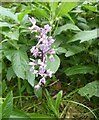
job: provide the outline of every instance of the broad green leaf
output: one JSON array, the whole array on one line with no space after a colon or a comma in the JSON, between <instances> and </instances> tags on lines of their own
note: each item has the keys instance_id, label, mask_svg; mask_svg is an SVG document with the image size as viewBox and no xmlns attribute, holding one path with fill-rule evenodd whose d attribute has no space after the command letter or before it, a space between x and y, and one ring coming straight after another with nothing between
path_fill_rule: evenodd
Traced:
<instances>
[{"instance_id":1,"label":"broad green leaf","mask_svg":"<svg viewBox=\"0 0 99 120\"><path fill-rule=\"evenodd\" d=\"M14 49L10 50L11 49L5 49L4 51L4 55L5 55L7 59L11 61L12 56L14 55L16 51Z\"/></svg>"},{"instance_id":2,"label":"broad green leaf","mask_svg":"<svg viewBox=\"0 0 99 120\"><path fill-rule=\"evenodd\" d=\"M55 103L55 107L58 113L59 113L59 107L61 102L63 91L60 91L57 95L57 97Z\"/></svg>"},{"instance_id":3,"label":"broad green leaf","mask_svg":"<svg viewBox=\"0 0 99 120\"><path fill-rule=\"evenodd\" d=\"M59 34L63 31L69 30L67 29L78 31L82 31L75 25L71 24L67 24L65 25L64 25L60 27L58 27L56 31L54 33L55 36Z\"/></svg>"},{"instance_id":4,"label":"broad green leaf","mask_svg":"<svg viewBox=\"0 0 99 120\"><path fill-rule=\"evenodd\" d=\"M26 72L26 78L31 86L33 87L34 86L35 74L33 74L30 70L29 68Z\"/></svg>"},{"instance_id":5,"label":"broad green leaf","mask_svg":"<svg viewBox=\"0 0 99 120\"><path fill-rule=\"evenodd\" d=\"M15 73L17 77L24 79L25 79L26 71L27 70L28 58L26 52L21 50L16 50L13 56L12 57L12 66Z\"/></svg>"},{"instance_id":6,"label":"broad green leaf","mask_svg":"<svg viewBox=\"0 0 99 120\"><path fill-rule=\"evenodd\" d=\"M10 10L10 9L2 7L1 5L0 8L0 13L2 16L6 16L14 20L18 23L17 16L17 14L13 14Z\"/></svg>"},{"instance_id":7,"label":"broad green leaf","mask_svg":"<svg viewBox=\"0 0 99 120\"><path fill-rule=\"evenodd\" d=\"M13 93L11 91L7 96L5 100L2 105L2 117L5 118L9 118L12 112L13 106Z\"/></svg>"},{"instance_id":8,"label":"broad green leaf","mask_svg":"<svg viewBox=\"0 0 99 120\"><path fill-rule=\"evenodd\" d=\"M88 66L90 65L84 66L79 65L71 67L70 67L65 70L66 75L68 76L78 74L87 74L88 73L93 74L95 71L97 74L97 67L93 66Z\"/></svg>"},{"instance_id":9,"label":"broad green leaf","mask_svg":"<svg viewBox=\"0 0 99 120\"><path fill-rule=\"evenodd\" d=\"M47 57L47 65L46 69L48 70L49 69L54 73L57 71L60 65L60 60L58 56L56 55L54 55L54 61L52 61L48 58L50 57Z\"/></svg>"},{"instance_id":10,"label":"broad green leaf","mask_svg":"<svg viewBox=\"0 0 99 120\"><path fill-rule=\"evenodd\" d=\"M13 78L15 77L15 74L13 70L12 66L10 66L7 71L7 72L6 76L8 81L12 80L10 79Z\"/></svg>"},{"instance_id":11,"label":"broad green leaf","mask_svg":"<svg viewBox=\"0 0 99 120\"><path fill-rule=\"evenodd\" d=\"M94 81L89 83L83 87L79 89L78 93L82 96L83 96L91 98L93 96L99 97L99 91L98 93L99 87L99 81L97 80L98 81Z\"/></svg>"},{"instance_id":12,"label":"broad green leaf","mask_svg":"<svg viewBox=\"0 0 99 120\"><path fill-rule=\"evenodd\" d=\"M57 6L56 17L60 17L67 14L69 12L76 6L76 2L62 2L60 6L58 8Z\"/></svg>"},{"instance_id":13,"label":"broad green leaf","mask_svg":"<svg viewBox=\"0 0 99 120\"><path fill-rule=\"evenodd\" d=\"M95 30L86 31L82 31L73 36L71 40L69 41L68 42L68 43L80 40L80 43L94 39L98 37L99 37L99 34L97 34L99 30L99 29L93 29Z\"/></svg>"},{"instance_id":14,"label":"broad green leaf","mask_svg":"<svg viewBox=\"0 0 99 120\"><path fill-rule=\"evenodd\" d=\"M69 45L65 48L67 49L65 53L65 56L68 57L72 56L85 50L87 49L83 46L82 45L76 46L78 45Z\"/></svg>"}]
</instances>

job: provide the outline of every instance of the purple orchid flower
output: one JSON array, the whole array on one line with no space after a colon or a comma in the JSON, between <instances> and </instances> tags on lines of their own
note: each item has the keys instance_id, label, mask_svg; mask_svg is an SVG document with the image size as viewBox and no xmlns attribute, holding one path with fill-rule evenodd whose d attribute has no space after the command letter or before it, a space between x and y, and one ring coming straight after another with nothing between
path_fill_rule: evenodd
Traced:
<instances>
[{"instance_id":1,"label":"purple orchid flower","mask_svg":"<svg viewBox=\"0 0 99 120\"><path fill-rule=\"evenodd\" d=\"M55 40L54 40L51 35L50 37L46 34L51 31L51 26L47 25L49 24L45 25L44 24L44 28L42 28L36 25L36 21L35 18L31 17L33 18L29 18L30 22L32 23L32 27L29 27L30 31L32 32L36 32L39 34L35 36L38 40L38 44L37 42L36 46L32 46L32 48L30 50L34 58L37 58L35 59L31 59L31 62L28 64L32 66L30 70L34 72L32 73L36 75L37 78L39 74L41 77L41 78L38 84L34 86L36 87L33 87L37 90L43 85L46 83L46 77L50 77L51 79L53 72L49 69L50 70L46 70L47 62L47 55L51 54L50 55L49 58L52 62L54 61L54 57L53 55L55 54L55 50L51 48L51 47Z\"/></svg>"}]
</instances>

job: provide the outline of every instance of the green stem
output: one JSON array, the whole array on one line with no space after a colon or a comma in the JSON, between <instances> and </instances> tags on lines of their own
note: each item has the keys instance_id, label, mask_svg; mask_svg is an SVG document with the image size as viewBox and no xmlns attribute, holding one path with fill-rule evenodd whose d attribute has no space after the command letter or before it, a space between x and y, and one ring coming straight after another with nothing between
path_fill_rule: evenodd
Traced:
<instances>
[{"instance_id":1,"label":"green stem","mask_svg":"<svg viewBox=\"0 0 99 120\"><path fill-rule=\"evenodd\" d=\"M20 105L22 109L22 104L21 91L21 82L19 77L18 79L18 88L20 99Z\"/></svg>"}]
</instances>

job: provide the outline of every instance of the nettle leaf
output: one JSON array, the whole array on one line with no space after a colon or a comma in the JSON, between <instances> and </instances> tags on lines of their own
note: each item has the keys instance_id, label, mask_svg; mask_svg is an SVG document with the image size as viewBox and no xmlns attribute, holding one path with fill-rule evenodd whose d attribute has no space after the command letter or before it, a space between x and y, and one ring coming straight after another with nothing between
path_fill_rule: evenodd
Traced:
<instances>
[{"instance_id":1,"label":"nettle leaf","mask_svg":"<svg viewBox=\"0 0 99 120\"><path fill-rule=\"evenodd\" d=\"M0 7L0 13L2 16L6 16L16 21L17 22L18 22L17 15L18 14L15 14L10 11L10 9L2 7L1 5Z\"/></svg>"},{"instance_id":2,"label":"nettle leaf","mask_svg":"<svg viewBox=\"0 0 99 120\"><path fill-rule=\"evenodd\" d=\"M79 89L78 93L82 96L83 96L91 98L93 96L99 97L99 91L98 93L99 87L99 81L97 80L98 81L94 81L89 83L83 87Z\"/></svg>"},{"instance_id":3,"label":"nettle leaf","mask_svg":"<svg viewBox=\"0 0 99 120\"><path fill-rule=\"evenodd\" d=\"M78 74L87 74L88 73L93 74L95 71L97 74L97 67L93 66L87 66L89 65L86 66L79 65L71 67L70 67L65 70L66 75L68 76Z\"/></svg>"},{"instance_id":4,"label":"nettle leaf","mask_svg":"<svg viewBox=\"0 0 99 120\"><path fill-rule=\"evenodd\" d=\"M52 73L55 73L58 69L60 65L60 60L58 56L56 55L54 55L54 61L52 61L48 58L50 57L47 57L47 65L46 69L48 70L49 69L54 72Z\"/></svg>"},{"instance_id":5,"label":"nettle leaf","mask_svg":"<svg viewBox=\"0 0 99 120\"><path fill-rule=\"evenodd\" d=\"M9 118L12 112L13 106L13 93L11 91L7 96L5 100L2 105L2 117L5 118Z\"/></svg>"},{"instance_id":6,"label":"nettle leaf","mask_svg":"<svg viewBox=\"0 0 99 120\"><path fill-rule=\"evenodd\" d=\"M95 30L83 31L82 31L73 36L72 38L68 43L80 40L80 43L94 39L98 37L99 37L99 34L97 34L99 30L99 29L93 29Z\"/></svg>"},{"instance_id":7,"label":"nettle leaf","mask_svg":"<svg viewBox=\"0 0 99 120\"><path fill-rule=\"evenodd\" d=\"M60 17L64 15L65 15L75 7L77 3L75 2L62 2L60 6L58 7L57 8L56 13L56 17Z\"/></svg>"},{"instance_id":8,"label":"nettle leaf","mask_svg":"<svg viewBox=\"0 0 99 120\"><path fill-rule=\"evenodd\" d=\"M12 66L15 73L17 77L24 79L25 79L26 72L28 65L27 67L28 62L28 58L26 52L21 50L16 50L13 56L12 57Z\"/></svg>"},{"instance_id":9,"label":"nettle leaf","mask_svg":"<svg viewBox=\"0 0 99 120\"><path fill-rule=\"evenodd\" d=\"M76 25L72 24L68 24L64 25L60 27L58 27L54 34L55 36L59 34L63 31L65 31L69 29L72 30L81 31Z\"/></svg>"}]
</instances>

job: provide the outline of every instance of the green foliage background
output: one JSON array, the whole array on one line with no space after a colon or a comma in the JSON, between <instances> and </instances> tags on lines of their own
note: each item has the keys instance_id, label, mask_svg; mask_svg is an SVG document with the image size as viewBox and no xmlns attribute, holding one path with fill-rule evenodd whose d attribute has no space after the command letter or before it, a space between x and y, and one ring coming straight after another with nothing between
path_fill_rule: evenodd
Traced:
<instances>
[{"instance_id":1,"label":"green foliage background","mask_svg":"<svg viewBox=\"0 0 99 120\"><path fill-rule=\"evenodd\" d=\"M0 48L0 66L1 64L0 72L2 80L2 96L0 99L0 104L2 113L1 117L6 118L10 117L11 118L65 118L84 118L99 117L98 112L98 102L99 92L98 63L99 51L98 47L99 43L98 41L99 33L99 18L98 1L91 2L86 0L81 2L10 2L2 2L2 5L0 7L0 33L1 37ZM50 34L55 39L55 43L53 44L53 48L55 48L57 55L55 55L55 63L51 63L48 59L48 63L47 67L54 71L56 75L53 75L52 79L48 79L46 85L38 91L35 91L33 87L38 82L39 78L35 79L35 75L30 72L29 59L31 56L30 52L30 48L35 45L37 41L34 36L34 34L30 32L28 28L31 24L28 19L28 17L35 17L38 25L43 27L45 24L49 24L52 26L52 30ZM71 114L71 111L75 113L76 110L76 114ZM73 110L69 110L71 106ZM79 105L79 107L76 106Z\"/></svg>"}]
</instances>

